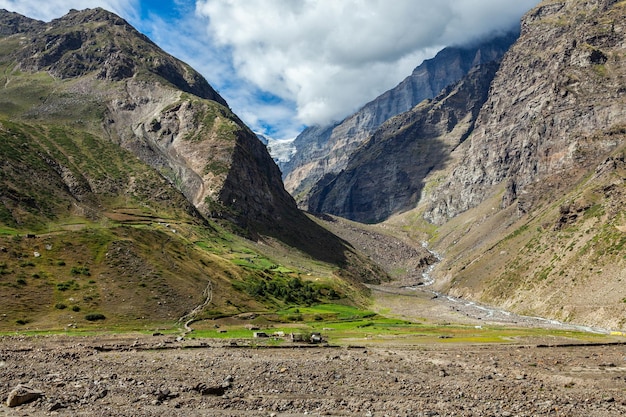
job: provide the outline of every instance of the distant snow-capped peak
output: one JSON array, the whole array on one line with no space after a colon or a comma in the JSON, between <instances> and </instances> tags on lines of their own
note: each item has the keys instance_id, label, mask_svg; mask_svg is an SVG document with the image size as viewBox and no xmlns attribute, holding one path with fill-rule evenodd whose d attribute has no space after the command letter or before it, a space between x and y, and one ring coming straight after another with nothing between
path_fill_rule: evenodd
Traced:
<instances>
[{"instance_id":1,"label":"distant snow-capped peak","mask_svg":"<svg viewBox=\"0 0 626 417\"><path fill-rule=\"evenodd\" d=\"M277 162L285 163L289 161L293 156L296 152L296 148L293 143L296 138L288 139L275 139L259 133L256 133L257 136L262 143L265 144L272 158Z\"/></svg>"}]
</instances>

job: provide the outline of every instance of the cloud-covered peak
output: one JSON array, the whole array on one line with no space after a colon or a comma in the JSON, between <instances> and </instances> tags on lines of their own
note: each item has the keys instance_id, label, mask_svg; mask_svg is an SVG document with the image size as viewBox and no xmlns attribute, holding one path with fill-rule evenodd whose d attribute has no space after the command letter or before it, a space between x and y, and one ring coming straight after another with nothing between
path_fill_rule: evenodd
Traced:
<instances>
[{"instance_id":1,"label":"cloud-covered peak","mask_svg":"<svg viewBox=\"0 0 626 417\"><path fill-rule=\"evenodd\" d=\"M322 124L343 118L358 107L396 84L424 59L430 57L439 49L448 45L465 43L494 31L508 29L518 22L523 13L536 4L538 0L520 0L512 3L499 0L381 0L304 0L300 1L250 0L242 3L234 0L197 0L197 15L208 18L208 30L212 38L218 45L228 47L232 52L233 65L238 74L259 88L296 103L298 119L305 124Z\"/></svg>"},{"instance_id":2,"label":"cloud-covered peak","mask_svg":"<svg viewBox=\"0 0 626 417\"><path fill-rule=\"evenodd\" d=\"M165 50L193 66L215 87L239 116L253 129L277 138L293 138L307 125L322 124L342 119L385 91L395 86L426 58L430 58L445 46L464 44L494 31L510 29L538 0L245 0L0 0L0 7L46 21L65 15L69 10L101 7L118 14L147 35Z\"/></svg>"}]
</instances>

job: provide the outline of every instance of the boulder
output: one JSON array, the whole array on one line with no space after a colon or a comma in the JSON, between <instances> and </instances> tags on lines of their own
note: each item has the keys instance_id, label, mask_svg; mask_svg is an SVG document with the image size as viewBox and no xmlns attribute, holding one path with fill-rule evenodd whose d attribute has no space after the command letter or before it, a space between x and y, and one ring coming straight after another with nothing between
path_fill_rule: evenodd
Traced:
<instances>
[{"instance_id":1,"label":"boulder","mask_svg":"<svg viewBox=\"0 0 626 417\"><path fill-rule=\"evenodd\" d=\"M32 388L26 385L19 384L8 395L6 403L8 407L16 407L21 405L38 399L44 395L43 392Z\"/></svg>"}]
</instances>

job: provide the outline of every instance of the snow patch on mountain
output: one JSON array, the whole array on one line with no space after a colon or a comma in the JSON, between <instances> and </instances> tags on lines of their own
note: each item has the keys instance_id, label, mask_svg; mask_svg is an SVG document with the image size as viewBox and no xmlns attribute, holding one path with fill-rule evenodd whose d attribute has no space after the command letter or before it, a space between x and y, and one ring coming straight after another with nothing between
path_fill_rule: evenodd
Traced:
<instances>
[{"instance_id":1,"label":"snow patch on mountain","mask_svg":"<svg viewBox=\"0 0 626 417\"><path fill-rule=\"evenodd\" d=\"M293 156L296 152L296 148L294 144L295 138L289 139L276 139L257 133L256 134L257 136L262 143L266 145L268 151L275 162L279 163L284 163L289 161Z\"/></svg>"}]
</instances>

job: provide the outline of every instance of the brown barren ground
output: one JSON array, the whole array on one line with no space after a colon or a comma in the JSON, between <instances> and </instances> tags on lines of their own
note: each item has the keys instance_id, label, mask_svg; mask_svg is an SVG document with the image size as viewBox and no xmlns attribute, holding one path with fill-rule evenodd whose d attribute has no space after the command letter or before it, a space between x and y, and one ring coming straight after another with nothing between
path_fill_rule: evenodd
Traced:
<instances>
[{"instance_id":1,"label":"brown barren ground","mask_svg":"<svg viewBox=\"0 0 626 417\"><path fill-rule=\"evenodd\" d=\"M172 336L132 336L104 338L74 338L52 336L31 338L5 337L0 339L0 395L3 400L0 416L290 416L313 415L351 416L618 416L626 414L626 346L622 344L550 347L499 345L446 345L440 344L406 347L352 347L276 348L234 347L223 341L209 340L176 341ZM9 409L4 402L10 392L20 382L45 393L39 400Z\"/></svg>"}]
</instances>

